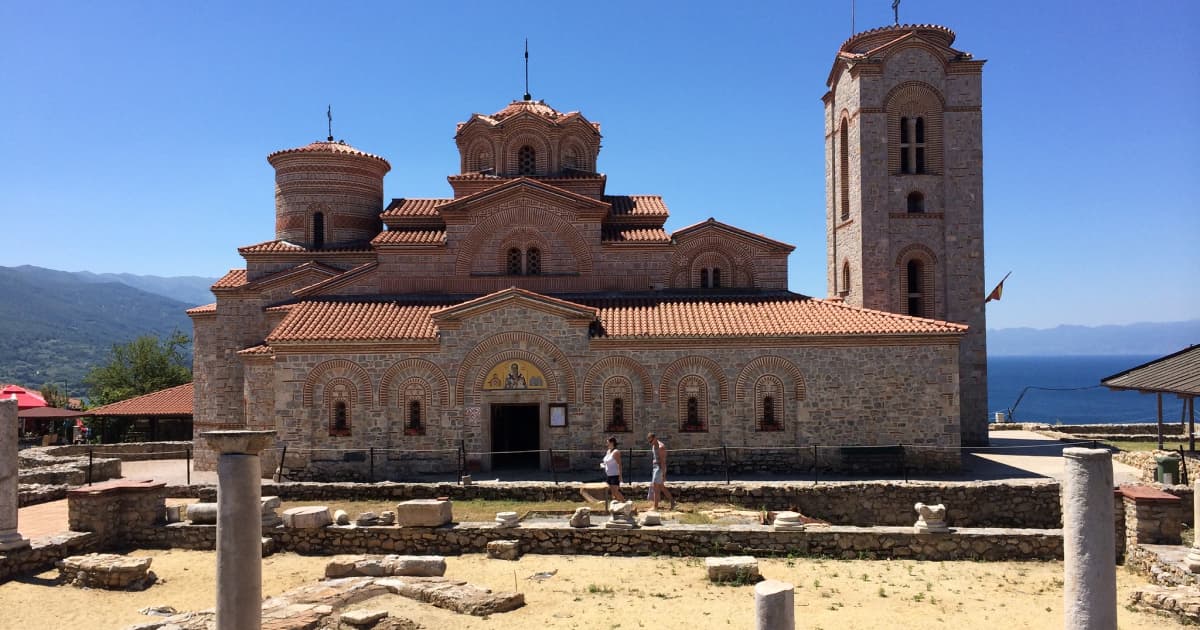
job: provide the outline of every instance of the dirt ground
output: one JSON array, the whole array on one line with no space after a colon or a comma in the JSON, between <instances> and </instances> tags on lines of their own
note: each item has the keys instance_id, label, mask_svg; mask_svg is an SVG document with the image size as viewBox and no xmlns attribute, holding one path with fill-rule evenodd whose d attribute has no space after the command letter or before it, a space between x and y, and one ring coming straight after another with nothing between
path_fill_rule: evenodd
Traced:
<instances>
[{"instance_id":1,"label":"dirt ground","mask_svg":"<svg viewBox=\"0 0 1200 630\"><path fill-rule=\"evenodd\" d=\"M360 603L353 608L388 609L427 628L619 628L693 629L714 627L744 628L753 626L753 586L713 586L706 581L702 559L647 557L643 558L529 555L516 562L490 560L478 554L447 558L447 576L499 590L518 589L526 594L526 607L486 619L468 617L395 596ZM1059 562L939 562L794 559L764 559L759 561L763 576L795 583L797 626L811 629L924 627L971 628L1045 628L1062 627L1062 568ZM55 585L56 570L0 585L0 628L34 629L64 627L121 628L153 619L137 613L143 607L169 605L181 611L211 607L214 601L215 555L209 552L143 550L130 555L154 557L152 568L162 581L144 592L110 592ZM264 559L264 595L275 594L321 578L327 558L279 554ZM1119 617L1122 630L1174 627L1169 619L1123 608L1129 591L1144 581L1118 567ZM544 582L527 579L534 573L556 571Z\"/></svg>"}]
</instances>

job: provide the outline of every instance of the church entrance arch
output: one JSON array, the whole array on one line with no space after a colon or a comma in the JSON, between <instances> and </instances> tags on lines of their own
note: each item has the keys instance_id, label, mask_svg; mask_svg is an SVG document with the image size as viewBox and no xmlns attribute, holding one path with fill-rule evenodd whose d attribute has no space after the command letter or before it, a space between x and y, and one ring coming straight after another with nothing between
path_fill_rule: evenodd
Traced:
<instances>
[{"instance_id":1,"label":"church entrance arch","mask_svg":"<svg viewBox=\"0 0 1200 630\"><path fill-rule=\"evenodd\" d=\"M540 404L491 404L491 434L492 468L509 470L518 469L534 470L539 469L541 464L540 450Z\"/></svg>"}]
</instances>

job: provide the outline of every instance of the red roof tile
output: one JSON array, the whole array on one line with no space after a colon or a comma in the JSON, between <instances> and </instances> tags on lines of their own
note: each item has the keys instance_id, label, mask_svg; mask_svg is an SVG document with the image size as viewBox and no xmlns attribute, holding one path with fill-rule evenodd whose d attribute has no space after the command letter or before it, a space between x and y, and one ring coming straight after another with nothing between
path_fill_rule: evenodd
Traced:
<instances>
[{"instance_id":1,"label":"red roof tile","mask_svg":"<svg viewBox=\"0 0 1200 630\"><path fill-rule=\"evenodd\" d=\"M189 416L193 414L194 391L192 382L91 409L86 413L93 416Z\"/></svg>"},{"instance_id":2,"label":"red roof tile","mask_svg":"<svg viewBox=\"0 0 1200 630\"><path fill-rule=\"evenodd\" d=\"M372 245L413 244L445 244L446 238L445 230L390 230L381 233L371 241Z\"/></svg>"},{"instance_id":3,"label":"red roof tile","mask_svg":"<svg viewBox=\"0 0 1200 630\"><path fill-rule=\"evenodd\" d=\"M302 147L281 150L273 152L268 155L268 161L280 155L300 153L322 153L352 155L372 158L388 164L384 158L360 150L342 141L316 141Z\"/></svg>"},{"instance_id":4,"label":"red roof tile","mask_svg":"<svg viewBox=\"0 0 1200 630\"><path fill-rule=\"evenodd\" d=\"M634 216L668 216L669 212L661 196L655 195L605 195L602 199L612 205L611 214L615 216L627 215Z\"/></svg>"},{"instance_id":5,"label":"red roof tile","mask_svg":"<svg viewBox=\"0 0 1200 630\"><path fill-rule=\"evenodd\" d=\"M453 199L443 198L399 198L392 201L382 214L382 218L417 216L438 216L438 207L454 200Z\"/></svg>"},{"instance_id":6,"label":"red roof tile","mask_svg":"<svg viewBox=\"0 0 1200 630\"><path fill-rule=\"evenodd\" d=\"M636 242L667 243L672 239L663 228L639 228L611 226L603 228L602 237L602 242Z\"/></svg>"},{"instance_id":7,"label":"red roof tile","mask_svg":"<svg viewBox=\"0 0 1200 630\"><path fill-rule=\"evenodd\" d=\"M304 247L282 240L272 240L248 246L238 247L239 254L254 253L293 252L300 252L305 251Z\"/></svg>"},{"instance_id":8,"label":"red roof tile","mask_svg":"<svg viewBox=\"0 0 1200 630\"><path fill-rule=\"evenodd\" d=\"M288 253L302 253L306 252L315 253L368 253L372 251L370 248L358 247L332 248L325 248L318 250L311 250L299 245L284 240L273 240L238 248L239 254Z\"/></svg>"},{"instance_id":9,"label":"red roof tile","mask_svg":"<svg viewBox=\"0 0 1200 630\"><path fill-rule=\"evenodd\" d=\"M318 341L372 340L379 341L413 339L436 339L436 331L429 314L441 305L422 304L418 305L389 302L302 302L292 306L281 322L267 338L268 345L279 342Z\"/></svg>"},{"instance_id":10,"label":"red roof tile","mask_svg":"<svg viewBox=\"0 0 1200 630\"><path fill-rule=\"evenodd\" d=\"M962 333L967 328L962 325L851 307L831 302L799 296L767 297L737 297L673 299L616 299L590 302L601 308L602 336L612 338L673 337L792 336L818 336Z\"/></svg>"},{"instance_id":11,"label":"red roof tile","mask_svg":"<svg viewBox=\"0 0 1200 630\"><path fill-rule=\"evenodd\" d=\"M217 312L217 305L215 302L208 304L194 307L186 310L185 313L189 315L208 314Z\"/></svg>"},{"instance_id":12,"label":"red roof tile","mask_svg":"<svg viewBox=\"0 0 1200 630\"><path fill-rule=\"evenodd\" d=\"M238 355L270 355L275 351L268 345L260 345L249 347L237 352Z\"/></svg>"},{"instance_id":13,"label":"red roof tile","mask_svg":"<svg viewBox=\"0 0 1200 630\"><path fill-rule=\"evenodd\" d=\"M565 300L543 296L538 297L573 306L598 309L599 337L618 339L624 338L834 336L960 334L967 329L963 325L858 308L792 294L770 296L680 296L589 299L583 296ZM437 330L430 314L449 307L443 304L384 302L303 302L293 305L281 323L268 338L266 342L435 340ZM485 296L459 305L490 299L494 296Z\"/></svg>"},{"instance_id":14,"label":"red roof tile","mask_svg":"<svg viewBox=\"0 0 1200 630\"><path fill-rule=\"evenodd\" d=\"M244 269L232 269L212 285L211 289L218 289L237 288L247 284L247 271Z\"/></svg>"}]
</instances>

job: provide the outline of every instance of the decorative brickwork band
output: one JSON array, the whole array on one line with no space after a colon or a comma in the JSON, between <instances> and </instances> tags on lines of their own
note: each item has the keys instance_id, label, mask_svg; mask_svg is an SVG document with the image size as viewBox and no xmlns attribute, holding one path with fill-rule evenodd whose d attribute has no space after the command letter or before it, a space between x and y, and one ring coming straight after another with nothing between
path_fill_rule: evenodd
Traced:
<instances>
[{"instance_id":1,"label":"decorative brickwork band","mask_svg":"<svg viewBox=\"0 0 1200 630\"><path fill-rule=\"evenodd\" d=\"M735 400L740 401L744 400L747 384L755 380L762 375L787 375L793 383L795 400L800 401L805 400L807 393L805 380L802 373L794 363L781 357L768 355L756 358L747 363L739 373L735 381Z\"/></svg>"},{"instance_id":2,"label":"decorative brickwork band","mask_svg":"<svg viewBox=\"0 0 1200 630\"><path fill-rule=\"evenodd\" d=\"M318 384L326 384L326 374L330 375L330 381L335 377L344 377L355 385L358 395L358 400L368 407L372 405L372 381L366 370L361 366L351 361L343 359L334 359L320 364L312 369L305 381L302 393L303 406L309 407L313 406L314 390Z\"/></svg>"},{"instance_id":3,"label":"decorative brickwork band","mask_svg":"<svg viewBox=\"0 0 1200 630\"><path fill-rule=\"evenodd\" d=\"M378 399L380 407L386 407L391 399L392 383L402 379L419 378L429 383L438 394L440 404L443 408L449 406L449 387L447 378L441 368L431 361L419 358L411 358L393 364L385 373L381 380Z\"/></svg>"},{"instance_id":4,"label":"decorative brickwork band","mask_svg":"<svg viewBox=\"0 0 1200 630\"><path fill-rule=\"evenodd\" d=\"M693 355L678 359L669 365L665 371L660 383L659 398L661 402L668 403L671 386L684 376L690 374L703 375L718 386L719 401L723 402L728 400L728 384L727 379L720 365L714 360L703 356Z\"/></svg>"},{"instance_id":5,"label":"decorative brickwork band","mask_svg":"<svg viewBox=\"0 0 1200 630\"><path fill-rule=\"evenodd\" d=\"M593 364L588 370L584 378L583 389L583 403L592 403L596 385L612 376L621 375L632 377L641 384L642 400L648 402L653 400L653 388L651 377L645 368L635 360L624 356L614 355L601 359Z\"/></svg>"}]
</instances>

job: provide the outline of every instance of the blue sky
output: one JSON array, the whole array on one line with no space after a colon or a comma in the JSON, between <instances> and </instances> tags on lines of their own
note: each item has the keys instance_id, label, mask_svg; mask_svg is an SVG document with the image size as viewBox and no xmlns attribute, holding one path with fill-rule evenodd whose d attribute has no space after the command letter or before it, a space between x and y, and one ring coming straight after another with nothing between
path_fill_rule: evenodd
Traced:
<instances>
[{"instance_id":1,"label":"blue sky","mask_svg":"<svg viewBox=\"0 0 1200 630\"><path fill-rule=\"evenodd\" d=\"M216 276L242 263L235 248L273 237L273 175L265 155L325 137L325 105L333 103L335 136L391 161L384 197L450 196L445 177L458 169L453 126L475 112L492 113L523 93L522 42L531 39L531 93L562 111L581 110L605 135L599 164L614 194L662 194L671 210L670 230L712 217L792 243L790 289L824 297L824 186L821 94L836 49L851 33L849 0L821 2L371 3L120 2L70 3L10 0L0 5L0 60L5 94L0 103L6 150L0 152L0 217L11 236L0 249L0 266L30 264L66 270ZM989 328L1168 321L1200 318L1199 103L1200 2L1076 2L903 0L901 21L944 24L959 33L955 46L988 61L984 75L986 259L988 288L1011 270L1002 302L988 304ZM858 31L891 23L890 0L857 0Z\"/></svg>"}]
</instances>

